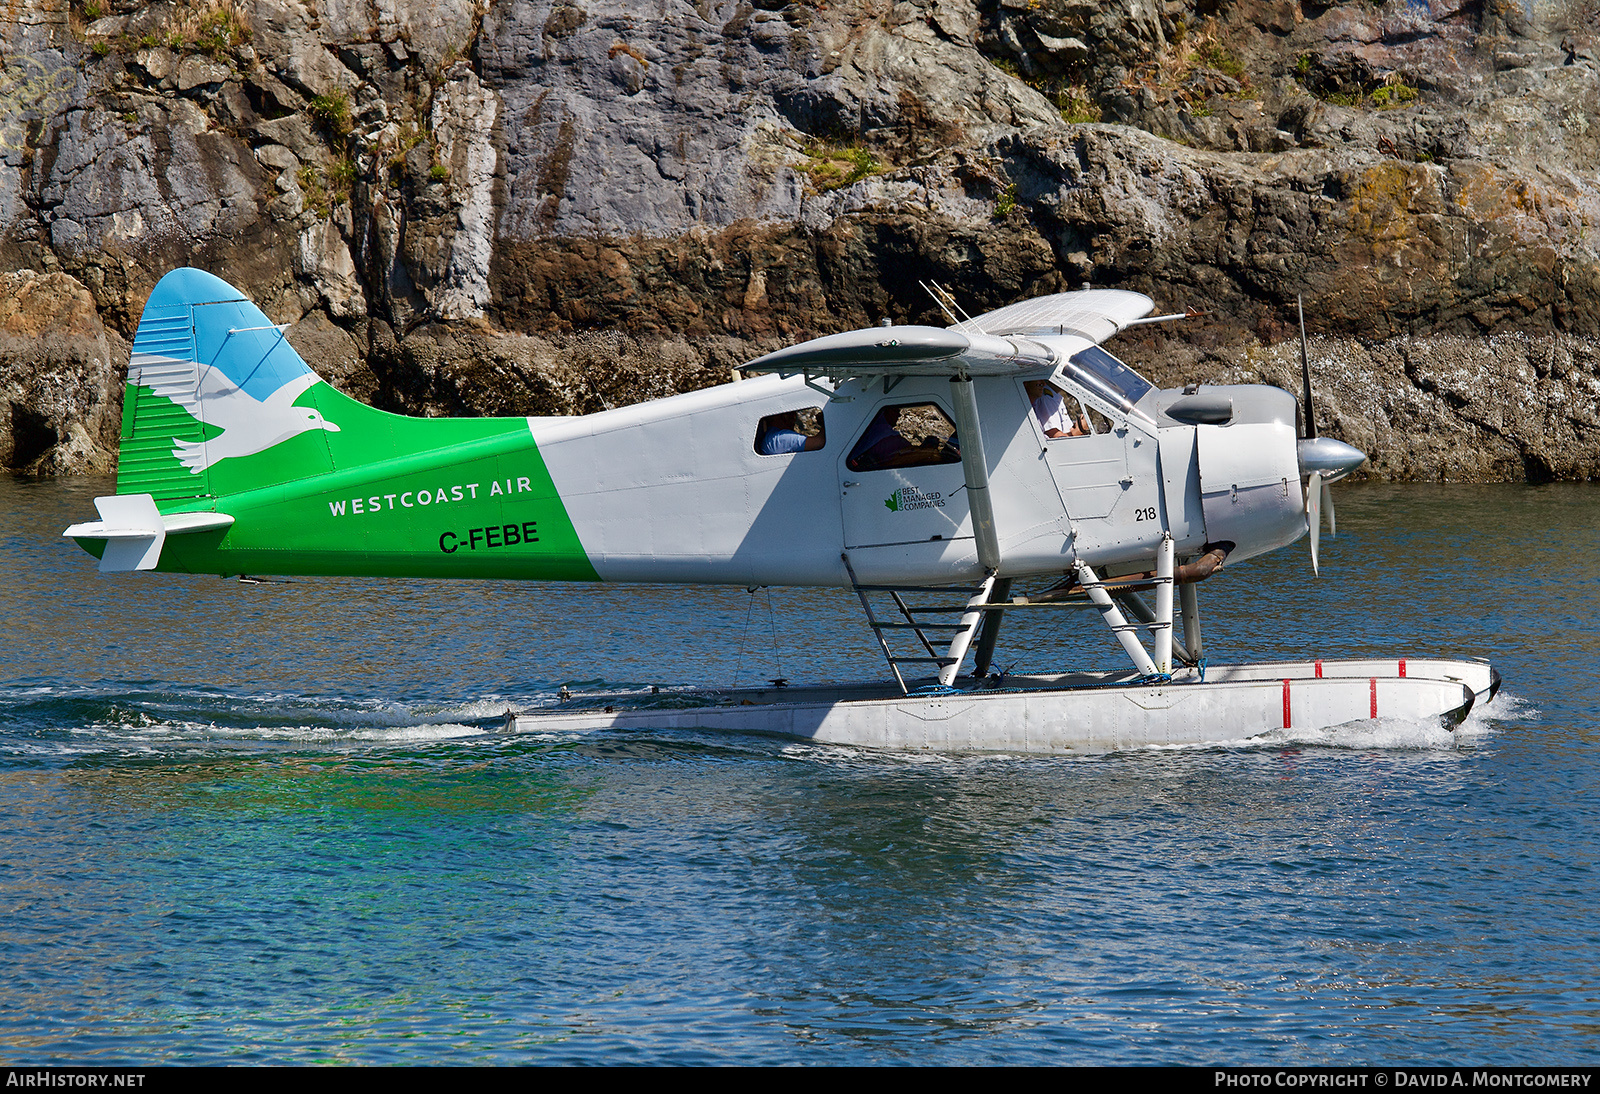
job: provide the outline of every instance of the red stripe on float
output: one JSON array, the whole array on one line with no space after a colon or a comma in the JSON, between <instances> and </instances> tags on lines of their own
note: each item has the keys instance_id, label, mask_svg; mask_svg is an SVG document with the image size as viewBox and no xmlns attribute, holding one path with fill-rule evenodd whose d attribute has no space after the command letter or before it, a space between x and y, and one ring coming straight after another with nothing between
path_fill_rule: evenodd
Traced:
<instances>
[{"instance_id":1,"label":"red stripe on float","mask_svg":"<svg viewBox=\"0 0 1600 1094\"><path fill-rule=\"evenodd\" d=\"M1398 675L1401 679L1406 677L1406 661L1402 658L1398 663Z\"/></svg>"},{"instance_id":2,"label":"red stripe on float","mask_svg":"<svg viewBox=\"0 0 1600 1094\"><path fill-rule=\"evenodd\" d=\"M1378 718L1378 707L1376 677L1369 678L1370 692L1370 717L1374 719Z\"/></svg>"},{"instance_id":3,"label":"red stripe on float","mask_svg":"<svg viewBox=\"0 0 1600 1094\"><path fill-rule=\"evenodd\" d=\"M1287 729L1291 727L1291 711L1290 682L1287 678L1282 681L1283 687L1283 728Z\"/></svg>"},{"instance_id":4,"label":"red stripe on float","mask_svg":"<svg viewBox=\"0 0 1600 1094\"><path fill-rule=\"evenodd\" d=\"M1323 674L1322 663L1319 659L1314 662L1315 674L1315 678L1322 678Z\"/></svg>"}]
</instances>

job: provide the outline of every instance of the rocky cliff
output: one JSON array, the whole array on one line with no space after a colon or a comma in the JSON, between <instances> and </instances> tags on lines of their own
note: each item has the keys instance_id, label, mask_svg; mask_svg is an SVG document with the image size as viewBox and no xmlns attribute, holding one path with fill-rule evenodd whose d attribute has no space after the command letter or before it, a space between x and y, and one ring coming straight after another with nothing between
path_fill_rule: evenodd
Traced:
<instances>
[{"instance_id":1,"label":"rocky cliff","mask_svg":"<svg viewBox=\"0 0 1600 1094\"><path fill-rule=\"evenodd\" d=\"M587 411L725 380L732 365L786 341L879 321L938 321L919 280L945 284L971 312L1085 283L1147 291L1163 309L1205 308L1203 319L1121 340L1118 351L1159 380L1265 380L1294 387L1293 300L1305 295L1328 427L1373 454L1373 474L1404 479L1593 478L1600 474L1600 96L1597 0L1399 0L1322 5L1305 0L865 0L476 3L465 0L178 0L171 2L20 0L0 12L0 270L9 269L0 303L0 461L35 473L105 467L114 452L125 350L150 287L172 266L202 265L249 291L329 380L380 407L425 415Z\"/></svg>"}]
</instances>

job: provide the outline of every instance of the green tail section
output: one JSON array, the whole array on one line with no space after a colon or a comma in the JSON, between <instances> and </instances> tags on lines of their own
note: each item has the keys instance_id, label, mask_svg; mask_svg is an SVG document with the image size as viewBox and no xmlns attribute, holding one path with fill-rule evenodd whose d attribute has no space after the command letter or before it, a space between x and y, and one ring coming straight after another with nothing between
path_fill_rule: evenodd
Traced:
<instances>
[{"instance_id":1,"label":"green tail section","mask_svg":"<svg viewBox=\"0 0 1600 1094\"><path fill-rule=\"evenodd\" d=\"M212 573L291 573L597 579L524 419L415 419L379 411L341 394L316 376L263 313L225 282L198 270L177 270L162 279L146 305L130 359L118 472L118 494L151 494L166 520L179 512L214 511L235 518L229 528L167 536L157 569Z\"/></svg>"}]
</instances>

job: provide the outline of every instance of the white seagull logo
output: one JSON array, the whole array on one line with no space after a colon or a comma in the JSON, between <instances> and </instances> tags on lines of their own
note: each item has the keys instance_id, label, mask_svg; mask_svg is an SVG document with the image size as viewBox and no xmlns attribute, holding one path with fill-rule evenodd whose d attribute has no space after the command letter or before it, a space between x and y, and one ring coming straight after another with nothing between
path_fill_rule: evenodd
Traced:
<instances>
[{"instance_id":1,"label":"white seagull logo","mask_svg":"<svg viewBox=\"0 0 1600 1094\"><path fill-rule=\"evenodd\" d=\"M167 378L159 368L142 367L136 381L189 410L201 423L222 428L222 434L197 443L174 438L173 455L195 475L224 459L254 455L313 428L339 433L341 427L325 419L317 409L293 406L295 399L321 379L310 370L282 385L262 401L242 389L216 367L202 368L197 393L183 381L193 376L194 364L185 362L189 376Z\"/></svg>"}]
</instances>

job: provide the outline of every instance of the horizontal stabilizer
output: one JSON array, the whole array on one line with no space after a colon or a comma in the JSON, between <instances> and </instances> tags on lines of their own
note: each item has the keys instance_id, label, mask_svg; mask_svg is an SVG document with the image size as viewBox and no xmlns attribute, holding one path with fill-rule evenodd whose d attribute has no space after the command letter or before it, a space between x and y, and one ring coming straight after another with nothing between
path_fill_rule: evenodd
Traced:
<instances>
[{"instance_id":1,"label":"horizontal stabilizer","mask_svg":"<svg viewBox=\"0 0 1600 1094\"><path fill-rule=\"evenodd\" d=\"M993 337L982 333L915 325L869 328L818 338L756 359L740 368L747 373L803 374L825 376L835 380L869 376L954 376L1003 375L1053 364L1055 355L1047 348L1024 340Z\"/></svg>"},{"instance_id":2,"label":"horizontal stabilizer","mask_svg":"<svg viewBox=\"0 0 1600 1094\"><path fill-rule=\"evenodd\" d=\"M211 512L193 512L164 515L159 512L153 496L148 494L102 496L94 499L101 520L71 525L62 535L67 538L104 540L107 544L99 565L101 573L154 569L159 561L166 535L225 529L235 522L231 515Z\"/></svg>"},{"instance_id":3,"label":"horizontal stabilizer","mask_svg":"<svg viewBox=\"0 0 1600 1094\"><path fill-rule=\"evenodd\" d=\"M1095 289L1056 294L1020 302L966 320L950 328L954 331L1002 337L1080 336L1098 344L1154 311L1154 302L1144 294L1122 290Z\"/></svg>"}]
</instances>

